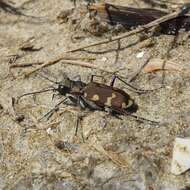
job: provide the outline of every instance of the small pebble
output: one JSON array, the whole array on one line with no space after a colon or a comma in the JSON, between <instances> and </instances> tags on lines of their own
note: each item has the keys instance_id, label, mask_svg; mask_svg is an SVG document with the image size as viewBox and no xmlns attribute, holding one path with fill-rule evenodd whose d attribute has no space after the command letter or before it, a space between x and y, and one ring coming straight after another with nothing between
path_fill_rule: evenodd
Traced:
<instances>
[{"instance_id":1,"label":"small pebble","mask_svg":"<svg viewBox=\"0 0 190 190\"><path fill-rule=\"evenodd\" d=\"M51 128L49 128L45 131L50 135L53 133L53 132Z\"/></svg>"},{"instance_id":2,"label":"small pebble","mask_svg":"<svg viewBox=\"0 0 190 190\"><path fill-rule=\"evenodd\" d=\"M179 137L175 139L174 147L173 152L173 156L171 168L171 173L175 175L179 175L183 173L189 169L190 169L190 138L179 138Z\"/></svg>"},{"instance_id":3,"label":"small pebble","mask_svg":"<svg viewBox=\"0 0 190 190\"><path fill-rule=\"evenodd\" d=\"M106 57L102 57L101 61L105 62L106 60L107 62L107 58Z\"/></svg>"},{"instance_id":4,"label":"small pebble","mask_svg":"<svg viewBox=\"0 0 190 190\"><path fill-rule=\"evenodd\" d=\"M15 118L17 122L22 122L25 118L25 116L23 115L19 115Z\"/></svg>"},{"instance_id":5,"label":"small pebble","mask_svg":"<svg viewBox=\"0 0 190 190\"><path fill-rule=\"evenodd\" d=\"M138 58L142 58L144 56L144 52L142 52L144 51L140 52L135 56Z\"/></svg>"}]
</instances>

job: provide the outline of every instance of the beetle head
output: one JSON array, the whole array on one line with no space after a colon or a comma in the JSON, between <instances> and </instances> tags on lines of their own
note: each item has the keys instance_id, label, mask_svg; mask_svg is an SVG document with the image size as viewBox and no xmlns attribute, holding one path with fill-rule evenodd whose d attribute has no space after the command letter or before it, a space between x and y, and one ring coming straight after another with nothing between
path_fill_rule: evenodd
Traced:
<instances>
[{"instance_id":1,"label":"beetle head","mask_svg":"<svg viewBox=\"0 0 190 190\"><path fill-rule=\"evenodd\" d=\"M86 83L82 82L80 78L77 80L71 80L65 73L61 73L62 78L60 82L57 82L58 86L59 87L55 88L55 91L58 91L60 94L65 96L67 94L73 92L80 92L86 85Z\"/></svg>"},{"instance_id":2,"label":"beetle head","mask_svg":"<svg viewBox=\"0 0 190 190\"><path fill-rule=\"evenodd\" d=\"M61 95L65 95L71 91L72 89L72 81L67 77L68 76L64 74L61 81L59 83L58 81L58 86L55 90L59 92Z\"/></svg>"}]
</instances>

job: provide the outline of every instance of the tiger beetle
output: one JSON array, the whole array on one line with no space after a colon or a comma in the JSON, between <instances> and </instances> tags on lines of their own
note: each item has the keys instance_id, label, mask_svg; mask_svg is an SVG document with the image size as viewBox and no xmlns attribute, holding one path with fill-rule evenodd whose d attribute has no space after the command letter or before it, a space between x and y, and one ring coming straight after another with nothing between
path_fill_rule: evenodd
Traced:
<instances>
[{"instance_id":1,"label":"tiger beetle","mask_svg":"<svg viewBox=\"0 0 190 190\"><path fill-rule=\"evenodd\" d=\"M129 87L135 92L140 94L144 93L148 91L154 91L152 90L144 90L136 88L129 84L119 77L114 75L109 85L104 84L102 83L94 82L94 77L100 77L102 76L92 75L89 83L85 83L80 80L75 80L77 81L72 80L65 75L64 78L61 82L56 82L46 78L58 86L39 91L24 94L20 96L17 100L19 100L23 97L29 95L37 94L45 92L50 91L58 92L59 95L67 97L59 102L54 108L44 115L41 119L47 116L57 110L60 104L65 103L69 100L73 105L78 106L83 110L87 108L90 110L98 110L107 112L112 115L118 116L119 115L125 115L130 116L141 122L147 122L154 125L158 125L158 122L143 118L133 114L136 110L137 112L138 106L132 98L125 91L118 88L114 87L115 80L117 79L121 81ZM78 126L79 121L77 118L77 126ZM78 131L76 127L76 133Z\"/></svg>"}]
</instances>

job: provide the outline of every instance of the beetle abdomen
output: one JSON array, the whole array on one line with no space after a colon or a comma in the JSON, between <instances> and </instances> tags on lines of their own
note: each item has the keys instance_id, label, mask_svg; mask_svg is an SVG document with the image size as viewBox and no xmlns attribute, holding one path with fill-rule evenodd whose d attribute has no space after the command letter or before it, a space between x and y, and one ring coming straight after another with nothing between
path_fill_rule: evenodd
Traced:
<instances>
[{"instance_id":1,"label":"beetle abdomen","mask_svg":"<svg viewBox=\"0 0 190 190\"><path fill-rule=\"evenodd\" d=\"M95 102L96 104L97 105L103 108L103 107L107 107L119 109L126 109L130 107L134 104L134 102L127 93L120 89L110 86L103 84L92 82L87 85L84 90L84 98L91 101Z\"/></svg>"}]
</instances>

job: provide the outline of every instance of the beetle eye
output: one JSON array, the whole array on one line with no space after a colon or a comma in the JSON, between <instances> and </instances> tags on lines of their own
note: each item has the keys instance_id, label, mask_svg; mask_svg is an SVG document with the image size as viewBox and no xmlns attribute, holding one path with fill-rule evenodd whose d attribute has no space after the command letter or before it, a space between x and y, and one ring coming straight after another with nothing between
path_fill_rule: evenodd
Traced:
<instances>
[{"instance_id":1,"label":"beetle eye","mask_svg":"<svg viewBox=\"0 0 190 190\"><path fill-rule=\"evenodd\" d=\"M70 88L66 86L62 85L59 85L58 90L60 93L64 95L65 94L69 92L70 90Z\"/></svg>"},{"instance_id":2,"label":"beetle eye","mask_svg":"<svg viewBox=\"0 0 190 190\"><path fill-rule=\"evenodd\" d=\"M60 86L61 91L62 90L66 90L68 88L64 86Z\"/></svg>"}]
</instances>

